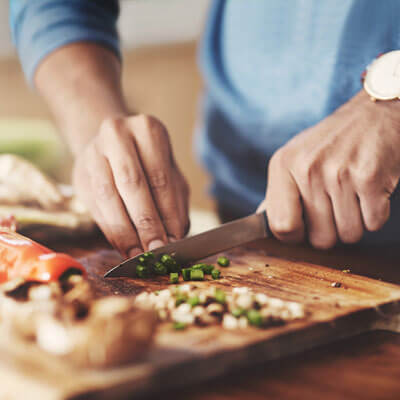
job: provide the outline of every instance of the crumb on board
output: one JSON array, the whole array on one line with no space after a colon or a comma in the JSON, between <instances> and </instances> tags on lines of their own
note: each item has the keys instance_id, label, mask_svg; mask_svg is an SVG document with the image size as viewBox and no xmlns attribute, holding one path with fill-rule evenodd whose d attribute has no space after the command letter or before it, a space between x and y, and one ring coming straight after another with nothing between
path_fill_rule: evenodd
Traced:
<instances>
[{"instance_id":1,"label":"crumb on board","mask_svg":"<svg viewBox=\"0 0 400 400\"><path fill-rule=\"evenodd\" d=\"M351 270L349 269L343 269L342 272L345 273L351 273Z\"/></svg>"},{"instance_id":2,"label":"crumb on board","mask_svg":"<svg viewBox=\"0 0 400 400\"><path fill-rule=\"evenodd\" d=\"M330 285L335 288L339 288L343 285L339 282L334 282Z\"/></svg>"}]
</instances>

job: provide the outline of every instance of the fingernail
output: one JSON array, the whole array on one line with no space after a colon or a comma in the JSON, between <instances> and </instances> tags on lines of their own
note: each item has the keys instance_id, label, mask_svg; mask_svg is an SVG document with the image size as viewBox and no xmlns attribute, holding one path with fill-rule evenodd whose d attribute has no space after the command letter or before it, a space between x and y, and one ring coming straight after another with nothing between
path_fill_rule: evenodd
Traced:
<instances>
[{"instance_id":1,"label":"fingernail","mask_svg":"<svg viewBox=\"0 0 400 400\"><path fill-rule=\"evenodd\" d=\"M139 254L143 252L144 251L140 248L133 248L129 250L128 254L130 258L134 257Z\"/></svg>"},{"instance_id":2,"label":"fingernail","mask_svg":"<svg viewBox=\"0 0 400 400\"><path fill-rule=\"evenodd\" d=\"M159 240L153 240L153 241L149 243L149 249L150 251L163 246L165 245L163 241Z\"/></svg>"},{"instance_id":3,"label":"fingernail","mask_svg":"<svg viewBox=\"0 0 400 400\"><path fill-rule=\"evenodd\" d=\"M171 236L168 236L168 241L171 242L176 242L177 240L177 239Z\"/></svg>"}]
</instances>

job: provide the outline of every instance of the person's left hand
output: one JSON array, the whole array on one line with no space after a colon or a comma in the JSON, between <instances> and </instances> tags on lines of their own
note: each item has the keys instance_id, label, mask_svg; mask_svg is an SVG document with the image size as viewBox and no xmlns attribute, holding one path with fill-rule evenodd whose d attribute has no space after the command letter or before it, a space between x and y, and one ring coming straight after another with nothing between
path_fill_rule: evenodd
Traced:
<instances>
[{"instance_id":1,"label":"person's left hand","mask_svg":"<svg viewBox=\"0 0 400 400\"><path fill-rule=\"evenodd\" d=\"M360 240L364 230L375 231L380 229L389 217L390 211L390 197L398 183L400 175L400 102L396 100L387 102L372 102L363 90L352 99L323 121L299 134L274 154L269 164L267 193L258 210L266 209L271 229L278 239L288 242L300 242L307 236L310 242L314 247L326 249L331 247L339 240L346 243L353 243Z\"/></svg>"}]
</instances>

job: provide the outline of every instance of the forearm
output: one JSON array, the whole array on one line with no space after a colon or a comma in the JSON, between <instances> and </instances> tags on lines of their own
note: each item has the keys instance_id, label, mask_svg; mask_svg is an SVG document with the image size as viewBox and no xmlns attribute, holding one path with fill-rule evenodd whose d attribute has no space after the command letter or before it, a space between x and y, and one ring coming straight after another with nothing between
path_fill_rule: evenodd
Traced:
<instances>
[{"instance_id":1,"label":"forearm","mask_svg":"<svg viewBox=\"0 0 400 400\"><path fill-rule=\"evenodd\" d=\"M105 48L92 43L79 42L59 48L44 59L37 69L34 79L36 87L49 106L61 131L65 137L73 153L77 155L96 134L101 123L104 119L121 115L126 115L128 111L123 97L120 80L121 76L121 65L115 54Z\"/></svg>"}]
</instances>

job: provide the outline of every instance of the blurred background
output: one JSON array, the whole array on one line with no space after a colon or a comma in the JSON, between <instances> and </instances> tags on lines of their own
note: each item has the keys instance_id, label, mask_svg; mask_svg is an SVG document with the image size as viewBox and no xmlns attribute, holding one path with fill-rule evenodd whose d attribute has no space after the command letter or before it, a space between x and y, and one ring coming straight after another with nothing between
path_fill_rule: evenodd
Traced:
<instances>
[{"instance_id":1,"label":"blurred background","mask_svg":"<svg viewBox=\"0 0 400 400\"><path fill-rule=\"evenodd\" d=\"M129 105L136 110L154 115L163 121L169 130L177 159L191 186L192 194L191 199L192 207L197 211L213 211L213 205L206 192L207 176L195 159L192 149L192 141L195 124L198 99L202 86L196 63L196 47L202 31L208 6L210 0L122 0L121 5L121 14L119 25L124 57L123 87ZM71 160L66 149L60 140L52 123L49 111L44 103L25 82L10 36L8 21L8 0L0 2L0 153L11 152L20 154L32 160L47 172L63 181L69 181Z\"/></svg>"}]
</instances>

